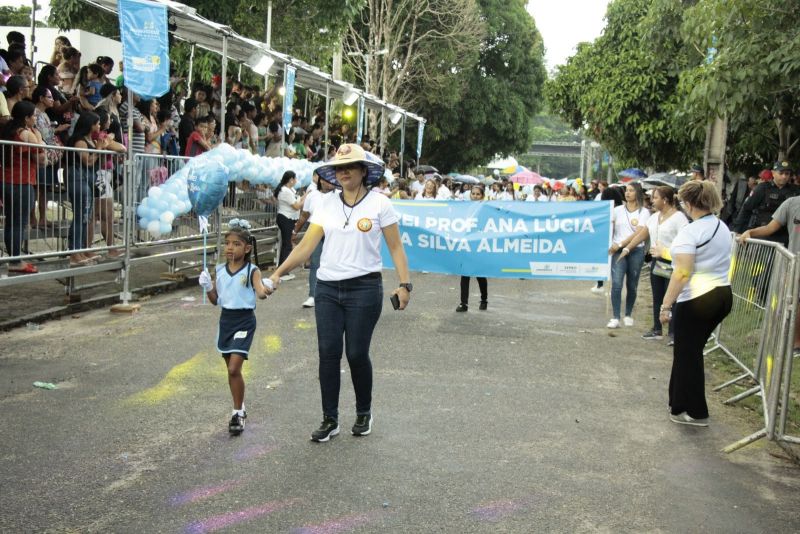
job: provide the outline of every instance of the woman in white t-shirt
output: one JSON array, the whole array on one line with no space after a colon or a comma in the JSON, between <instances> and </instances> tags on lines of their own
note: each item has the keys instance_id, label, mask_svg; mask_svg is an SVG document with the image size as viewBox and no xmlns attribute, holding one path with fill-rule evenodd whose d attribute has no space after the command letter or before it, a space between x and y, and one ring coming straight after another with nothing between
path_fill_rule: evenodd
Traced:
<instances>
[{"instance_id":1,"label":"woman in white t-shirt","mask_svg":"<svg viewBox=\"0 0 800 534\"><path fill-rule=\"evenodd\" d=\"M294 188L297 181L294 171L286 171L283 176L279 184L275 190L274 194L278 202L277 217L277 224L279 228L281 241L279 260L279 265L285 262L292 250L292 232L299 217L305 198L305 193L301 198L295 193ZM284 281L293 279L296 276L287 272Z\"/></svg>"},{"instance_id":2,"label":"woman in white t-shirt","mask_svg":"<svg viewBox=\"0 0 800 534\"><path fill-rule=\"evenodd\" d=\"M679 230L688 224L688 220L684 214L678 210L676 203L675 190L668 186L660 186L653 190L652 199L653 206L656 211L652 216L648 218L646 226L641 230L637 234L629 244L629 249L650 238L650 253L652 257L650 273L650 278L653 300L653 326L651 330L643 335L643 339L662 339L662 327L660 319L660 308L669 283L672 259L669 250L672 243ZM673 338L673 324L670 320L668 332L671 345ZM624 248L620 255L628 255Z\"/></svg>"},{"instance_id":3,"label":"woman in white t-shirt","mask_svg":"<svg viewBox=\"0 0 800 534\"><path fill-rule=\"evenodd\" d=\"M341 377L340 364L345 340L347 357L356 398L356 419L351 431L354 436L365 436L371 432L372 368L369 352L372 334L382 311L383 297L381 242L383 236L391 256L401 285L391 293L395 303L402 311L408 304L412 288L406 257L400 237L398 223L399 219L388 197L369 190L384 173L383 161L354 144L342 144L332 161L315 169L320 177L343 190L323 196L315 207L305 236L283 264L270 277L277 289L282 274L305 262L323 237L324 241L315 294L315 310L319 348L319 377L322 401L323 422L310 436L313 441L324 442L339 433L338 404Z\"/></svg>"},{"instance_id":4,"label":"woman in white t-shirt","mask_svg":"<svg viewBox=\"0 0 800 534\"><path fill-rule=\"evenodd\" d=\"M728 274L730 269L732 240L730 229L716 216L723 204L714 184L708 181L693 181L682 185L678 194L682 205L693 222L683 227L673 241L670 249L674 268L661 308L660 318L663 324L673 318L675 331L672 368L669 387L670 420L677 423L698 426L707 426L708 411L704 389L703 349L710 335L732 309L732 293Z\"/></svg>"},{"instance_id":5,"label":"woman in white t-shirt","mask_svg":"<svg viewBox=\"0 0 800 534\"><path fill-rule=\"evenodd\" d=\"M613 237L609 253L612 254L611 269L612 284L611 297L613 316L606 328L620 328L621 297L623 282L626 286L626 298L624 322L625 326L633 326L632 312L636 300L639 277L644 260L645 251L643 242L633 246L629 246L637 232L646 226L650 213L644 206L642 189L638 183L626 185L625 192L625 202L621 205L614 208L612 215Z\"/></svg>"}]
</instances>

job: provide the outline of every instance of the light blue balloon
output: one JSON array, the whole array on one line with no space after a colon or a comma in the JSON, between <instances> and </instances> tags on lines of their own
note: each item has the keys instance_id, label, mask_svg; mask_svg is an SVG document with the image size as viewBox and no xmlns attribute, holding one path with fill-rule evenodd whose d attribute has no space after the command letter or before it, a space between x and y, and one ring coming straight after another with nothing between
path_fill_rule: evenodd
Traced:
<instances>
[{"instance_id":1,"label":"light blue balloon","mask_svg":"<svg viewBox=\"0 0 800 534\"><path fill-rule=\"evenodd\" d=\"M164 221L159 221L159 229L162 235L163 234L168 234L172 232L172 226L170 223L162 222Z\"/></svg>"},{"instance_id":2,"label":"light blue balloon","mask_svg":"<svg viewBox=\"0 0 800 534\"><path fill-rule=\"evenodd\" d=\"M137 215L141 218L142 218L146 217L149 212L149 208L148 205L143 202L143 203L138 206L137 209Z\"/></svg>"}]
</instances>

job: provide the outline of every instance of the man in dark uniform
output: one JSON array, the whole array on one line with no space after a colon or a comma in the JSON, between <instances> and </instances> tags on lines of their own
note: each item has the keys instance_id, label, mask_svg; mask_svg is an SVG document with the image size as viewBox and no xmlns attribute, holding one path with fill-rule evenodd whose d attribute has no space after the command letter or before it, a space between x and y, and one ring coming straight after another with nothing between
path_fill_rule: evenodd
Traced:
<instances>
[{"instance_id":1,"label":"man in dark uniform","mask_svg":"<svg viewBox=\"0 0 800 534\"><path fill-rule=\"evenodd\" d=\"M785 200L800 194L800 188L789 181L793 172L788 161L780 161L773 166L773 181L762 183L757 186L752 194L745 202L735 222L734 231L740 234L747 230L769 224L775 211ZM788 245L788 233L785 227L764 239L778 242L786 246Z\"/></svg>"},{"instance_id":2,"label":"man in dark uniform","mask_svg":"<svg viewBox=\"0 0 800 534\"><path fill-rule=\"evenodd\" d=\"M704 169L702 165L697 164L693 164L690 169L691 176L689 181L701 181L705 180Z\"/></svg>"}]
</instances>

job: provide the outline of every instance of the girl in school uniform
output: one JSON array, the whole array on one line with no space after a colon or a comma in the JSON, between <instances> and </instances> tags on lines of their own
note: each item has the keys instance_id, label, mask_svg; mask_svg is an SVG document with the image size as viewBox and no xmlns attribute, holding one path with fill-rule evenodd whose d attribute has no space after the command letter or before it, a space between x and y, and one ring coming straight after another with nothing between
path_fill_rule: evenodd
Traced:
<instances>
[{"instance_id":1,"label":"girl in school uniform","mask_svg":"<svg viewBox=\"0 0 800 534\"><path fill-rule=\"evenodd\" d=\"M224 247L226 262L216 266L216 279L212 281L209 272L205 269L201 274L198 281L206 292L211 303L222 307L217 338L217 349L224 359L228 370L228 380L233 400L233 411L229 426L229 433L237 435L244 431L246 415L244 402L245 384L241 371L244 361L248 359L248 355L256 327L255 306L256 297L263 299L267 297L269 293L262 280L258 266L250 262L250 255L256 243L250 232L251 224L243 219L232 219L229 223L229 229L225 236L225 243Z\"/></svg>"}]
</instances>

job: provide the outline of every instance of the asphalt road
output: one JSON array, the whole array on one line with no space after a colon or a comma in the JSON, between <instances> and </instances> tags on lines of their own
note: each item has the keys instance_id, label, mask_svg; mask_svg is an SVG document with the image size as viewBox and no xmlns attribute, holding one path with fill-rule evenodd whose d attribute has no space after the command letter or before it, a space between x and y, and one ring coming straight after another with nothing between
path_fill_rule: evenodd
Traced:
<instances>
[{"instance_id":1,"label":"asphalt road","mask_svg":"<svg viewBox=\"0 0 800 534\"><path fill-rule=\"evenodd\" d=\"M306 289L302 274L258 307L258 328L253 354L246 368L248 423L243 436L228 437L230 400L223 363L213 349L219 309L201 305L201 290L185 290L147 300L138 314L122 317L101 309L43 324L40 330L18 329L0 335L0 532L310 532L798 532L799 468L768 453L775 447L762 441L729 456L719 449L757 429L758 420L711 397L711 426L706 429L679 427L667 419L666 391L671 355L666 346L638 337L646 328L646 296L637 307L638 325L609 336L605 329L606 303L583 282L489 281L489 310L456 314L458 277L418 274L410 309L395 313L387 302L372 345L375 374L373 435L360 439L349 435L355 405L345 360L340 408L343 433L324 445L307 439L320 420L314 312L300 308ZM55 391L31 387L35 380L57 383ZM388 272L385 287L394 287L394 273Z\"/></svg>"}]
</instances>

